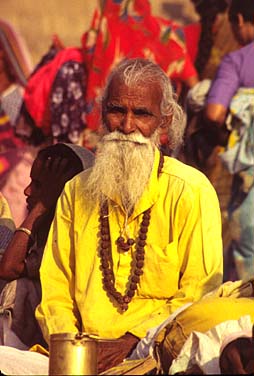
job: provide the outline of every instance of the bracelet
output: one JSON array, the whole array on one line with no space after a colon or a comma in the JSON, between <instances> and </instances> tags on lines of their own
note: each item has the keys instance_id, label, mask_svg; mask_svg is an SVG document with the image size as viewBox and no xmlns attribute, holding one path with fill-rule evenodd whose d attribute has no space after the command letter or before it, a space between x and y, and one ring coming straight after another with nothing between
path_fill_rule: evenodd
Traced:
<instances>
[{"instance_id":1,"label":"bracelet","mask_svg":"<svg viewBox=\"0 0 254 376\"><path fill-rule=\"evenodd\" d=\"M20 227L16 228L15 232L16 232L20 231L26 233L32 240L33 238L31 230L28 229L24 227Z\"/></svg>"}]
</instances>

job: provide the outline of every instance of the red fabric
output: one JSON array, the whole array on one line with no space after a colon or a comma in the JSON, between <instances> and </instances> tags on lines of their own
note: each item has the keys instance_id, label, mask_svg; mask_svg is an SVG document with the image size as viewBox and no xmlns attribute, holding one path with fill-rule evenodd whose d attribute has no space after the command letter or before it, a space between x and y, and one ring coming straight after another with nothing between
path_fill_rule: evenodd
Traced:
<instances>
[{"instance_id":1,"label":"red fabric","mask_svg":"<svg viewBox=\"0 0 254 376\"><path fill-rule=\"evenodd\" d=\"M37 127L41 128L45 135L49 135L51 133L50 122L50 116L48 103L50 96L50 91L58 71L63 64L67 61L73 61L82 62L83 60L82 50L78 48L67 48L58 52L58 53L54 59L39 69L29 80L25 90L24 97L25 104L28 111L31 116L35 122Z\"/></svg>"},{"instance_id":2,"label":"red fabric","mask_svg":"<svg viewBox=\"0 0 254 376\"><path fill-rule=\"evenodd\" d=\"M197 23L195 23L184 26L184 31L186 43L186 47L189 55L192 61L194 62L196 59L198 51L198 45L200 37L201 31L201 25L198 21Z\"/></svg>"},{"instance_id":3,"label":"red fabric","mask_svg":"<svg viewBox=\"0 0 254 376\"><path fill-rule=\"evenodd\" d=\"M120 338L113 340L106 341L108 340L98 342L97 358L98 370L98 374L105 371L120 364L126 357L130 355L132 351L136 346L140 339L128 332Z\"/></svg>"},{"instance_id":4,"label":"red fabric","mask_svg":"<svg viewBox=\"0 0 254 376\"><path fill-rule=\"evenodd\" d=\"M90 129L97 129L99 121L99 110L96 100L105 84L106 78L112 67L118 63L122 58L146 57L156 62L165 70L168 75L176 84L185 80L190 77L197 75L193 63L197 50L197 40L199 37L198 27L194 26L195 33L195 37L191 38L191 27L187 28L188 42L188 46L186 43L185 29L178 24L160 17L156 17L151 14L150 4L148 0L106 0L103 10L98 9L95 11L93 20L90 29L83 35L83 44L85 60L89 72L86 98L88 106L87 122ZM193 49L192 43L196 45ZM190 56L187 50L191 51Z\"/></svg>"},{"instance_id":5,"label":"red fabric","mask_svg":"<svg viewBox=\"0 0 254 376\"><path fill-rule=\"evenodd\" d=\"M4 173L5 173L10 169L11 165L8 157L8 153L12 151L22 147L24 145L22 141L15 136L14 132L14 128L11 126L9 118L0 106L0 181L2 177Z\"/></svg>"},{"instance_id":6,"label":"red fabric","mask_svg":"<svg viewBox=\"0 0 254 376\"><path fill-rule=\"evenodd\" d=\"M100 95L109 72L122 58L141 57L146 57L158 63L166 72L171 79L177 84L197 74L193 64L197 49L197 42L200 30L196 25L185 28L174 22L160 17L156 17L151 14L150 4L148 0L105 0L103 9L99 8L95 10L91 26L82 38L83 57L88 73L88 78L86 95L87 107L87 116L86 120L88 129L96 132L100 123L100 109L97 103L97 99ZM52 61L44 66L33 76L29 80L25 93L25 101L28 110L38 127L41 127L47 136L50 132L48 104L50 91L58 70L64 62L73 59L82 62L82 51L77 48L65 48Z\"/></svg>"}]
</instances>

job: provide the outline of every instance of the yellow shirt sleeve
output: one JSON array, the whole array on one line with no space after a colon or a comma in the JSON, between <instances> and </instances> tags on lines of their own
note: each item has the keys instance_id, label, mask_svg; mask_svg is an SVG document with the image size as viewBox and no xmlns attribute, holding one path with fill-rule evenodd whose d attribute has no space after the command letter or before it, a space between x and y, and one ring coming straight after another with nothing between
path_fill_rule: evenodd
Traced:
<instances>
[{"instance_id":1,"label":"yellow shirt sleeve","mask_svg":"<svg viewBox=\"0 0 254 376\"><path fill-rule=\"evenodd\" d=\"M15 230L15 224L13 220L11 212L7 201L0 191L0 259L13 235L13 234Z\"/></svg>"},{"instance_id":2,"label":"yellow shirt sleeve","mask_svg":"<svg viewBox=\"0 0 254 376\"><path fill-rule=\"evenodd\" d=\"M47 243L45 248L40 271L40 276L42 287L42 303L37 307L36 316L42 329L45 340L49 343L49 334L69 332L78 332L81 328L78 318L79 316L77 307L75 303L75 277L73 247L73 238L70 234L72 230L72 217L69 199L67 197L66 192L63 192L58 201L56 209L56 214L51 226L48 237Z\"/></svg>"}]
</instances>

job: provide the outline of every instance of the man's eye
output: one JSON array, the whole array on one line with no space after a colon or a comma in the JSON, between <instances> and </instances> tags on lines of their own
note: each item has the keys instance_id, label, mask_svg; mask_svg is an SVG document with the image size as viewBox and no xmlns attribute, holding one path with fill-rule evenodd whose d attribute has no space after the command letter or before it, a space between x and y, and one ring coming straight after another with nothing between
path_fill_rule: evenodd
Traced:
<instances>
[{"instance_id":1,"label":"man's eye","mask_svg":"<svg viewBox=\"0 0 254 376\"><path fill-rule=\"evenodd\" d=\"M107 106L107 112L110 113L114 114L118 113L122 113L120 114L124 113L124 109L120 107L116 106Z\"/></svg>"},{"instance_id":2,"label":"man's eye","mask_svg":"<svg viewBox=\"0 0 254 376\"><path fill-rule=\"evenodd\" d=\"M152 114L145 110L139 109L141 110L135 110L134 113L135 115L144 117L148 117L152 116Z\"/></svg>"}]
</instances>

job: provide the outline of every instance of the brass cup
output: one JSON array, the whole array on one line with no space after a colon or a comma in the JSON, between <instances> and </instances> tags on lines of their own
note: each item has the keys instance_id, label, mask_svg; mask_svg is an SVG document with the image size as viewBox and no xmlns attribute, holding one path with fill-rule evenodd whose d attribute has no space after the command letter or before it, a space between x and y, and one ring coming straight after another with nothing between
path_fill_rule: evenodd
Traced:
<instances>
[{"instance_id":1,"label":"brass cup","mask_svg":"<svg viewBox=\"0 0 254 376\"><path fill-rule=\"evenodd\" d=\"M49 360L49 375L97 375L97 342L96 337L89 336L85 333L60 333L50 335Z\"/></svg>"}]
</instances>

